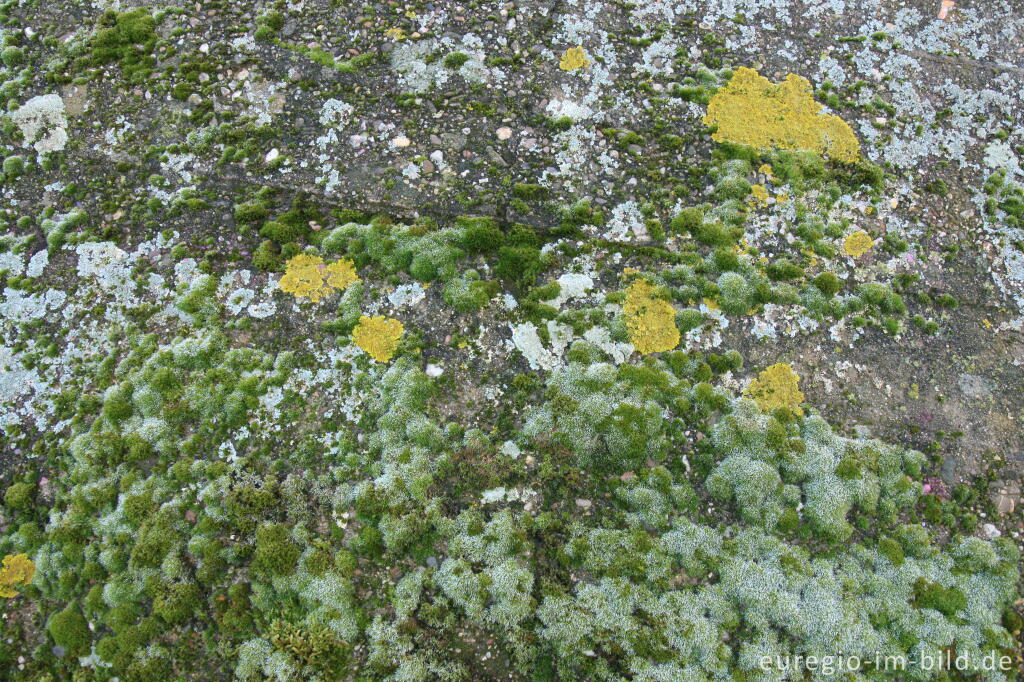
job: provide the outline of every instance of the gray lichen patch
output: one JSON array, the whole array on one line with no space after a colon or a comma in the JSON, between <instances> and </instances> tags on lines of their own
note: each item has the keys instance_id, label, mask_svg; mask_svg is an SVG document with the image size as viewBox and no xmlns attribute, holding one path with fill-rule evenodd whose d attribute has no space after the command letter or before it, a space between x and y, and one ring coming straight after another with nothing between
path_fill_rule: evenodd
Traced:
<instances>
[{"instance_id":1,"label":"gray lichen patch","mask_svg":"<svg viewBox=\"0 0 1024 682\"><path fill-rule=\"evenodd\" d=\"M23 137L23 144L30 146L39 154L58 152L64 149L68 141L66 112L64 102L60 96L55 93L33 97L17 108L9 117L17 125Z\"/></svg>"}]
</instances>

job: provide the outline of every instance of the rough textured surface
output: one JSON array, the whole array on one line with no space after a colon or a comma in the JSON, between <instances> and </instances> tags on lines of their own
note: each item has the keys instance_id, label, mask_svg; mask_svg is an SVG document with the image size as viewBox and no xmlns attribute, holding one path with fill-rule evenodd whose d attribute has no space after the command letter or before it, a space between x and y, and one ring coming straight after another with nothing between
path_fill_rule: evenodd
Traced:
<instances>
[{"instance_id":1,"label":"rough textured surface","mask_svg":"<svg viewBox=\"0 0 1024 682\"><path fill-rule=\"evenodd\" d=\"M758 667L759 656L853 653L1007 655L1019 670L1024 311L1024 12L1016 0L617 0L166 2L14 0L0 5L0 417L0 548L4 610L0 663L4 679L780 679ZM982 680L1011 679L1005 669L982 671Z\"/></svg>"}]
</instances>

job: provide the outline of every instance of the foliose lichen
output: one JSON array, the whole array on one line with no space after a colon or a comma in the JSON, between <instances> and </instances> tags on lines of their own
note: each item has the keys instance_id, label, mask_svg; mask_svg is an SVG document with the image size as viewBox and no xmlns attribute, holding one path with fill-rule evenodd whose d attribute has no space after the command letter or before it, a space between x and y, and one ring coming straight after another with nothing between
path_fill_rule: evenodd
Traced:
<instances>
[{"instance_id":1,"label":"foliose lichen","mask_svg":"<svg viewBox=\"0 0 1024 682\"><path fill-rule=\"evenodd\" d=\"M675 309L666 301L655 297L655 288L645 280L637 279L628 288L623 310L631 342L637 351L643 354L670 351L679 344L680 334L675 322Z\"/></svg>"},{"instance_id":2,"label":"foliose lichen","mask_svg":"<svg viewBox=\"0 0 1024 682\"><path fill-rule=\"evenodd\" d=\"M712 136L715 141L742 144L763 150L774 149L817 152L839 161L851 163L860 158L860 145L850 126L838 116L821 113L822 105L814 100L810 84L807 80L790 73L782 84L773 84L752 68L739 67L728 84L711 97L704 123L718 128Z\"/></svg>"},{"instance_id":3,"label":"foliose lichen","mask_svg":"<svg viewBox=\"0 0 1024 682\"><path fill-rule=\"evenodd\" d=\"M762 371L750 384L745 391L745 395L752 397L761 409L771 412L777 408L786 408L797 415L803 415L801 404L804 400L804 395L799 388L799 382L800 378L789 364L783 363L776 363Z\"/></svg>"},{"instance_id":4,"label":"foliose lichen","mask_svg":"<svg viewBox=\"0 0 1024 682\"><path fill-rule=\"evenodd\" d=\"M300 254L287 261L286 271L279 284L281 289L300 298L308 298L315 303L335 290L342 291L354 282L359 281L353 262L345 257L327 265L321 257L305 254Z\"/></svg>"},{"instance_id":5,"label":"foliose lichen","mask_svg":"<svg viewBox=\"0 0 1024 682\"><path fill-rule=\"evenodd\" d=\"M361 316L359 322L353 330L352 335L353 342L376 361L382 363L389 362L396 352L404 330L403 324L398 320L379 315L372 317Z\"/></svg>"}]
</instances>

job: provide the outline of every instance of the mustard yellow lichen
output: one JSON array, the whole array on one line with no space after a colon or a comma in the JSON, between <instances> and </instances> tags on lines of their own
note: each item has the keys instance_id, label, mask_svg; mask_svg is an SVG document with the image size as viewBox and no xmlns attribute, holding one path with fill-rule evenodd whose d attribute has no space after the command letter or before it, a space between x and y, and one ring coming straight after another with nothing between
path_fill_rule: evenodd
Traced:
<instances>
[{"instance_id":1,"label":"mustard yellow lichen","mask_svg":"<svg viewBox=\"0 0 1024 682\"><path fill-rule=\"evenodd\" d=\"M756 184L751 186L751 195L749 200L753 205L764 206L769 203L770 195L767 189L764 185Z\"/></svg>"},{"instance_id":2,"label":"mustard yellow lichen","mask_svg":"<svg viewBox=\"0 0 1024 682\"><path fill-rule=\"evenodd\" d=\"M639 278L628 288L624 306L624 317L631 342L636 350L642 354L669 351L679 345L680 335L675 323L675 309L667 302L654 296L654 286Z\"/></svg>"},{"instance_id":3,"label":"mustard yellow lichen","mask_svg":"<svg viewBox=\"0 0 1024 682\"><path fill-rule=\"evenodd\" d=\"M563 71L572 71L589 67L591 63L581 45L578 47L571 47L566 50L561 59L559 66Z\"/></svg>"},{"instance_id":4,"label":"mustard yellow lichen","mask_svg":"<svg viewBox=\"0 0 1024 682\"><path fill-rule=\"evenodd\" d=\"M777 363L763 370L750 384L745 391L745 395L755 400L762 410L769 411L782 407L787 408L797 415L803 415L800 405L804 400L804 395L799 388L799 382L800 378L789 364L783 363Z\"/></svg>"},{"instance_id":5,"label":"mustard yellow lichen","mask_svg":"<svg viewBox=\"0 0 1024 682\"><path fill-rule=\"evenodd\" d=\"M34 576L35 568L34 562L24 554L8 555L3 558L0 570L0 597L7 598L15 597L19 594L12 588L18 585L28 585Z\"/></svg>"},{"instance_id":6,"label":"mustard yellow lichen","mask_svg":"<svg viewBox=\"0 0 1024 682\"><path fill-rule=\"evenodd\" d=\"M353 342L376 361L384 363L390 361L397 350L401 338L405 328L400 321L382 316L367 317L362 315L358 323L352 332Z\"/></svg>"},{"instance_id":7,"label":"mustard yellow lichen","mask_svg":"<svg viewBox=\"0 0 1024 682\"><path fill-rule=\"evenodd\" d=\"M874 241L868 233L862 230L858 230L847 236L843 243L843 248L846 254L854 258L859 258L870 250L874 245Z\"/></svg>"},{"instance_id":8,"label":"mustard yellow lichen","mask_svg":"<svg viewBox=\"0 0 1024 682\"><path fill-rule=\"evenodd\" d=\"M286 270L279 283L280 289L297 297L308 298L315 303L335 290L343 290L359 279L352 261L348 259L342 259L328 265L320 257L306 254L300 254L287 261Z\"/></svg>"},{"instance_id":9,"label":"mustard yellow lichen","mask_svg":"<svg viewBox=\"0 0 1024 682\"><path fill-rule=\"evenodd\" d=\"M344 290L351 284L359 280L354 264L350 259L341 259L326 266L326 284L329 286L339 290Z\"/></svg>"},{"instance_id":10,"label":"mustard yellow lichen","mask_svg":"<svg viewBox=\"0 0 1024 682\"><path fill-rule=\"evenodd\" d=\"M843 162L854 162L859 158L860 145L850 126L838 116L821 113L822 106L814 100L810 83L800 76L789 74L783 83L775 85L752 69L740 66L728 83L711 98L704 124L718 127L712 138L718 142L729 142L751 146L760 149L778 149L800 151L813 151Z\"/></svg>"}]
</instances>

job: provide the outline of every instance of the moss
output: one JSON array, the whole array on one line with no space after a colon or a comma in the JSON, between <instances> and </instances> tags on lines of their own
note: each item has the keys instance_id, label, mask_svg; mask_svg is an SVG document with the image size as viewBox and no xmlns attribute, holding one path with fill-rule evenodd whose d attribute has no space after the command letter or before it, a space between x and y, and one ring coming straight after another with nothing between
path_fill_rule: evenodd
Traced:
<instances>
[{"instance_id":1,"label":"moss","mask_svg":"<svg viewBox=\"0 0 1024 682\"><path fill-rule=\"evenodd\" d=\"M55 643L63 648L72 656L84 656L90 651L91 635L86 619L76 604L69 604L65 609L51 616L47 622L47 630Z\"/></svg>"},{"instance_id":2,"label":"moss","mask_svg":"<svg viewBox=\"0 0 1024 682\"><path fill-rule=\"evenodd\" d=\"M488 282L480 281L478 272L472 270L467 270L460 276L447 283L443 290L443 297L446 302L458 311L465 313L472 312L481 308L498 292L498 283L492 281Z\"/></svg>"},{"instance_id":3,"label":"moss","mask_svg":"<svg viewBox=\"0 0 1024 682\"><path fill-rule=\"evenodd\" d=\"M512 193L517 198L530 201L544 198L547 194L547 189L539 184L518 183L513 186Z\"/></svg>"},{"instance_id":4,"label":"moss","mask_svg":"<svg viewBox=\"0 0 1024 682\"><path fill-rule=\"evenodd\" d=\"M924 184L924 191L944 197L948 195L949 191L947 183L941 178L936 178Z\"/></svg>"},{"instance_id":5,"label":"moss","mask_svg":"<svg viewBox=\"0 0 1024 682\"><path fill-rule=\"evenodd\" d=\"M665 134L658 138L659 145L664 149L671 151L680 151L685 145L685 140L680 136L672 134Z\"/></svg>"},{"instance_id":6,"label":"moss","mask_svg":"<svg viewBox=\"0 0 1024 682\"><path fill-rule=\"evenodd\" d=\"M445 67L452 70L456 70L462 67L465 63L469 61L469 56L461 52L454 52L449 54L444 58L443 63Z\"/></svg>"},{"instance_id":7,"label":"moss","mask_svg":"<svg viewBox=\"0 0 1024 682\"><path fill-rule=\"evenodd\" d=\"M509 246L513 246L517 247L524 246L535 247L539 249L544 243L544 239L537 229L521 223L514 223L509 230L507 241Z\"/></svg>"},{"instance_id":8,"label":"moss","mask_svg":"<svg viewBox=\"0 0 1024 682\"><path fill-rule=\"evenodd\" d=\"M701 326L704 322L704 315L700 310L693 308L688 308L679 312L676 317L676 324L683 333Z\"/></svg>"},{"instance_id":9,"label":"moss","mask_svg":"<svg viewBox=\"0 0 1024 682\"><path fill-rule=\"evenodd\" d=\"M842 289L842 281L832 273L827 272L817 275L812 281L813 285L819 289L824 294L829 297L833 296Z\"/></svg>"},{"instance_id":10,"label":"moss","mask_svg":"<svg viewBox=\"0 0 1024 682\"><path fill-rule=\"evenodd\" d=\"M266 202L258 200L239 204L234 207L234 217L237 222L242 223L255 223L263 220L269 215L270 209Z\"/></svg>"},{"instance_id":11,"label":"moss","mask_svg":"<svg viewBox=\"0 0 1024 682\"><path fill-rule=\"evenodd\" d=\"M294 572L301 553L299 546L291 539L289 530L286 525L278 523L264 525L257 529L256 534L255 551L253 561L253 569L260 573L270 576L279 575L288 575Z\"/></svg>"},{"instance_id":12,"label":"moss","mask_svg":"<svg viewBox=\"0 0 1024 682\"><path fill-rule=\"evenodd\" d=\"M670 223L671 230L677 234L693 234L704 224L704 213L699 209L694 207L690 207L684 209L674 217Z\"/></svg>"},{"instance_id":13,"label":"moss","mask_svg":"<svg viewBox=\"0 0 1024 682\"><path fill-rule=\"evenodd\" d=\"M802 187L813 182L826 179L828 175L823 159L819 154L812 152L801 152L779 151L769 156L772 173L777 180L790 183L796 187Z\"/></svg>"},{"instance_id":14,"label":"moss","mask_svg":"<svg viewBox=\"0 0 1024 682\"><path fill-rule=\"evenodd\" d=\"M257 25L266 27L273 32L279 32L284 28L285 18L281 11L274 9L266 12L257 18Z\"/></svg>"},{"instance_id":15,"label":"moss","mask_svg":"<svg viewBox=\"0 0 1024 682\"><path fill-rule=\"evenodd\" d=\"M177 538L173 530L162 519L151 519L140 529L138 538L131 552L130 564L134 567L143 568L155 568L159 567L164 558L170 550Z\"/></svg>"},{"instance_id":16,"label":"moss","mask_svg":"<svg viewBox=\"0 0 1024 682\"><path fill-rule=\"evenodd\" d=\"M267 272L271 272L279 270L282 265L282 261L280 251L277 245L271 240L263 240L253 254L252 262L254 267L259 270Z\"/></svg>"},{"instance_id":17,"label":"moss","mask_svg":"<svg viewBox=\"0 0 1024 682\"><path fill-rule=\"evenodd\" d=\"M722 179L716 184L714 192L714 198L721 200L742 200L752 193L752 184L742 176L731 175Z\"/></svg>"},{"instance_id":18,"label":"moss","mask_svg":"<svg viewBox=\"0 0 1024 682\"><path fill-rule=\"evenodd\" d=\"M145 493L126 496L123 503L123 507L126 521L134 528L139 528L149 516L156 512L157 506L150 494Z\"/></svg>"},{"instance_id":19,"label":"moss","mask_svg":"<svg viewBox=\"0 0 1024 682\"><path fill-rule=\"evenodd\" d=\"M456 223L462 228L462 234L459 245L469 253L492 253L498 250L505 242L505 236L498 227L495 219L483 217L460 217Z\"/></svg>"},{"instance_id":20,"label":"moss","mask_svg":"<svg viewBox=\"0 0 1024 682\"><path fill-rule=\"evenodd\" d=\"M584 225L591 224L599 227L605 225L605 218L603 212L594 208L589 199L581 199L575 203L560 210L561 225L560 229L568 235L577 233L570 228L577 228Z\"/></svg>"},{"instance_id":21,"label":"moss","mask_svg":"<svg viewBox=\"0 0 1024 682\"><path fill-rule=\"evenodd\" d=\"M140 8L121 13L107 10L100 18L100 27L89 42L90 54L89 64L93 66L100 66L116 62L120 63L129 79L137 82L148 76L154 64L154 60L149 56L155 48L157 39L156 30L156 21L147 8Z\"/></svg>"},{"instance_id":22,"label":"moss","mask_svg":"<svg viewBox=\"0 0 1024 682\"><path fill-rule=\"evenodd\" d=\"M530 291L527 296L528 299L534 301L545 301L557 298L561 292L561 287L557 281L551 281L546 284L534 287Z\"/></svg>"},{"instance_id":23,"label":"moss","mask_svg":"<svg viewBox=\"0 0 1024 682\"><path fill-rule=\"evenodd\" d=\"M861 159L855 162L842 164L832 171L832 176L846 186L856 189L866 186L875 190L881 190L884 184L885 174L882 168L865 159Z\"/></svg>"},{"instance_id":24,"label":"moss","mask_svg":"<svg viewBox=\"0 0 1024 682\"><path fill-rule=\"evenodd\" d=\"M16 178L24 174L25 170L25 163L23 157L14 155L12 155L3 160L3 173L9 178Z\"/></svg>"},{"instance_id":25,"label":"moss","mask_svg":"<svg viewBox=\"0 0 1024 682\"><path fill-rule=\"evenodd\" d=\"M694 238L699 242L714 247L730 247L735 243L737 236L736 232L727 227L720 222L702 223L692 234Z\"/></svg>"},{"instance_id":26,"label":"moss","mask_svg":"<svg viewBox=\"0 0 1024 682\"><path fill-rule=\"evenodd\" d=\"M922 577L917 579L913 586L915 604L920 608L930 608L938 611L948 617L952 617L967 607L967 597L961 589L955 586L944 588L939 584Z\"/></svg>"},{"instance_id":27,"label":"moss","mask_svg":"<svg viewBox=\"0 0 1024 682\"><path fill-rule=\"evenodd\" d=\"M11 45L4 48L0 53L0 58L7 67L15 68L23 64L25 60L25 56L23 50L16 46Z\"/></svg>"},{"instance_id":28,"label":"moss","mask_svg":"<svg viewBox=\"0 0 1024 682\"><path fill-rule=\"evenodd\" d=\"M161 585L153 604L153 613L169 625L175 625L183 623L193 616L202 604L201 591L198 585L192 582L174 582Z\"/></svg>"},{"instance_id":29,"label":"moss","mask_svg":"<svg viewBox=\"0 0 1024 682\"><path fill-rule=\"evenodd\" d=\"M9 485L4 494L4 504L8 509L13 510L28 511L32 506L35 493L35 485L27 482L20 482Z\"/></svg>"},{"instance_id":30,"label":"moss","mask_svg":"<svg viewBox=\"0 0 1024 682\"><path fill-rule=\"evenodd\" d=\"M840 478L847 479L855 479L861 477L861 466L859 461L854 457L845 457L837 464L835 472Z\"/></svg>"},{"instance_id":31,"label":"moss","mask_svg":"<svg viewBox=\"0 0 1024 682\"><path fill-rule=\"evenodd\" d=\"M776 529L780 532L786 534L793 533L800 528L801 522L798 512L794 509L788 508L782 512L776 525Z\"/></svg>"},{"instance_id":32,"label":"moss","mask_svg":"<svg viewBox=\"0 0 1024 682\"><path fill-rule=\"evenodd\" d=\"M1003 627L1010 633L1018 637L1019 637L1024 629L1024 619L1012 609L1008 607L1003 611L1002 621Z\"/></svg>"},{"instance_id":33,"label":"moss","mask_svg":"<svg viewBox=\"0 0 1024 682\"><path fill-rule=\"evenodd\" d=\"M556 132L564 132L570 129L574 125L574 121L569 115L557 118L548 118L545 122L550 129Z\"/></svg>"},{"instance_id":34,"label":"moss","mask_svg":"<svg viewBox=\"0 0 1024 682\"><path fill-rule=\"evenodd\" d=\"M524 245L520 246L503 246L498 251L498 260L494 270L495 274L502 279L517 282L528 282L533 280L544 268L541 258L540 249L533 246Z\"/></svg>"},{"instance_id":35,"label":"moss","mask_svg":"<svg viewBox=\"0 0 1024 682\"><path fill-rule=\"evenodd\" d=\"M765 269L765 274L774 281L787 281L801 279L804 275L804 270L797 265L786 259L780 259L768 265Z\"/></svg>"},{"instance_id":36,"label":"moss","mask_svg":"<svg viewBox=\"0 0 1024 682\"><path fill-rule=\"evenodd\" d=\"M741 315L747 313L751 308L753 297L753 291L744 277L736 272L726 272L721 275L716 283L720 293L720 302L722 310L733 315Z\"/></svg>"}]
</instances>

